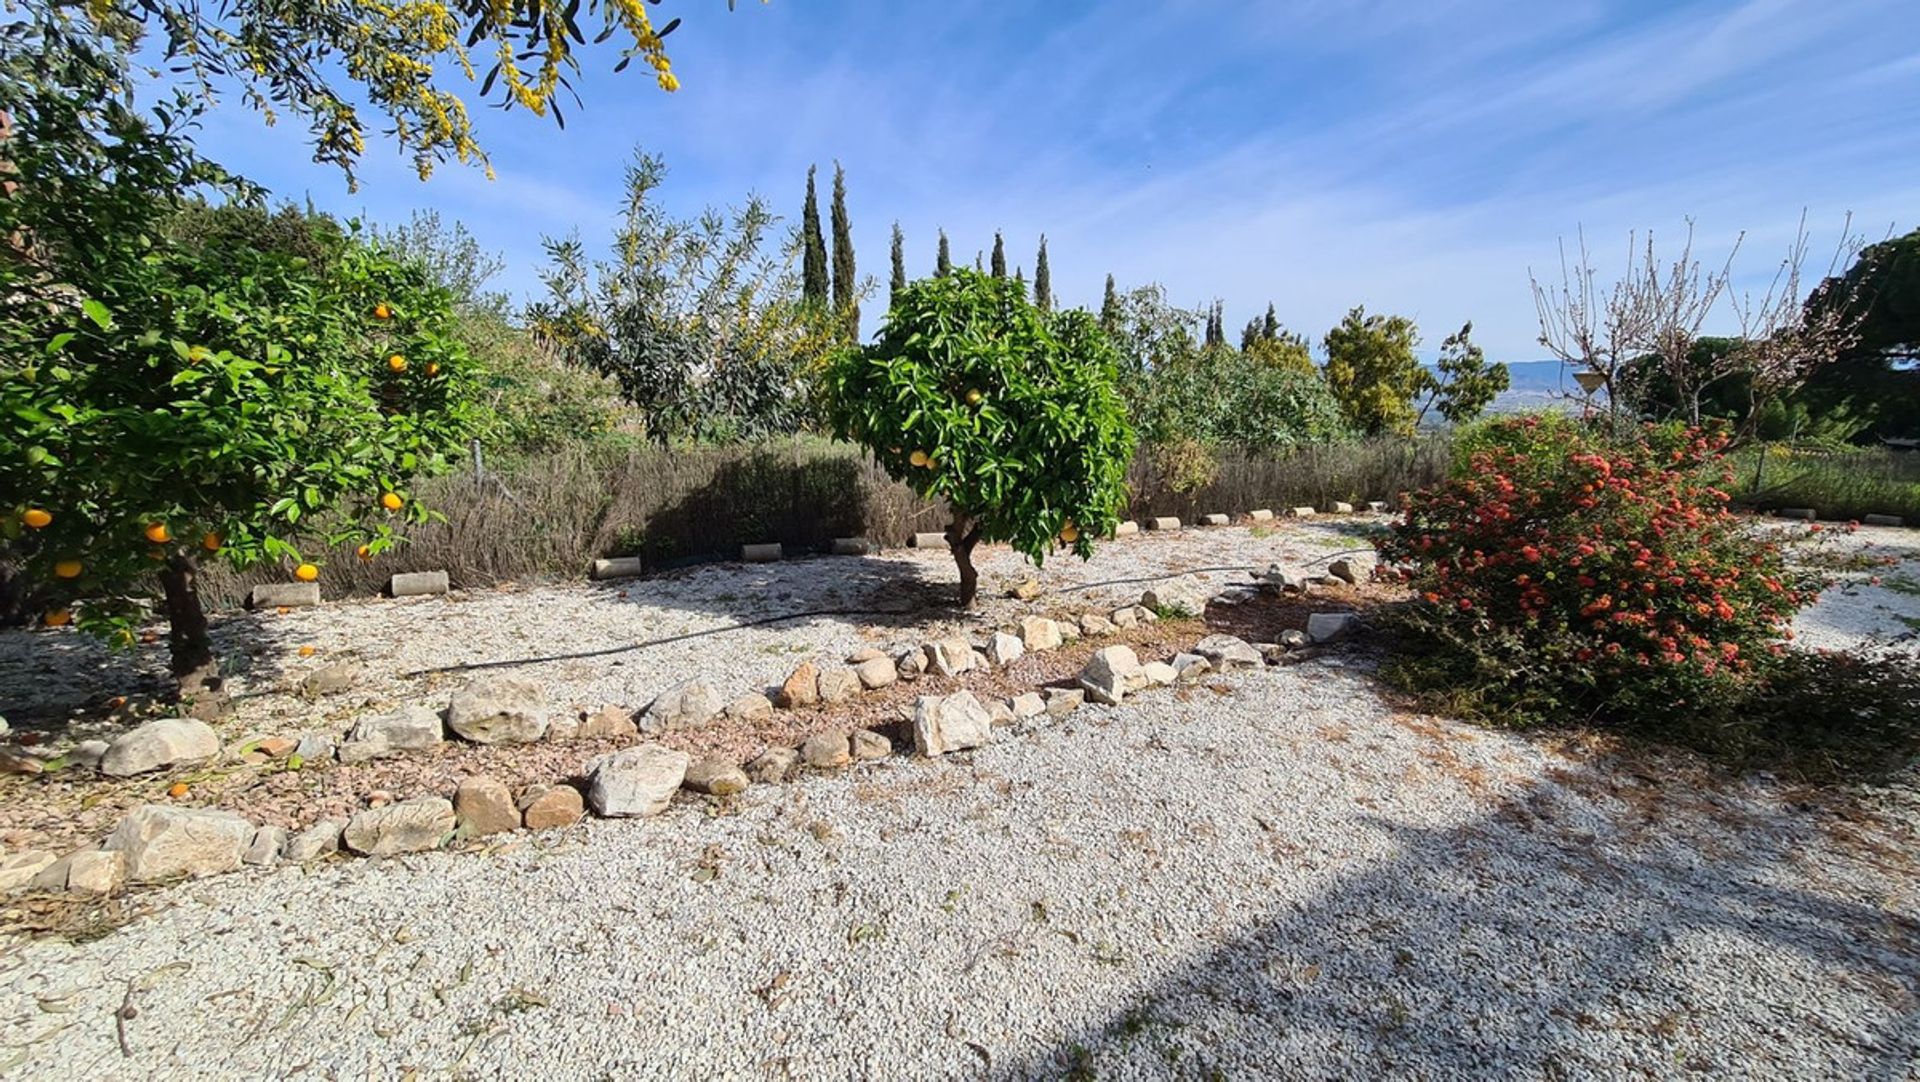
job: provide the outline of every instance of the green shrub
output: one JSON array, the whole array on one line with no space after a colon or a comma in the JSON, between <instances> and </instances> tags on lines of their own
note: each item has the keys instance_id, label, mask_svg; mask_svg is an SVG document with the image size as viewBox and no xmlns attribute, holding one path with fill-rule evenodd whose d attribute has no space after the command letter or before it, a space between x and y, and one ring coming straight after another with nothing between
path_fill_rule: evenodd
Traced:
<instances>
[{"instance_id":1,"label":"green shrub","mask_svg":"<svg viewBox=\"0 0 1920 1082\"><path fill-rule=\"evenodd\" d=\"M1334 441L1352 437L1335 398L1317 371L1287 363L1284 359L1260 360L1225 347L1216 347L1170 360L1139 381L1129 403L1134 424L1150 444L1194 441L1217 446L1235 446L1257 453L1303 444Z\"/></svg>"}]
</instances>

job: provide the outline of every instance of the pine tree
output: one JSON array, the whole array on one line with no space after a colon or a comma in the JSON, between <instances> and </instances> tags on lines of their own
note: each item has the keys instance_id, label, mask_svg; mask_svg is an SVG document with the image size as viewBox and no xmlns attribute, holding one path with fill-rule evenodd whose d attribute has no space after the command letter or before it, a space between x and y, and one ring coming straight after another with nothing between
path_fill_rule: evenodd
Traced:
<instances>
[{"instance_id":1,"label":"pine tree","mask_svg":"<svg viewBox=\"0 0 1920 1082\"><path fill-rule=\"evenodd\" d=\"M904 288L908 281L904 263L904 234L897 220L893 226L891 248L891 267L890 298Z\"/></svg>"},{"instance_id":2,"label":"pine tree","mask_svg":"<svg viewBox=\"0 0 1920 1082\"><path fill-rule=\"evenodd\" d=\"M1262 321L1257 318L1248 322L1243 329L1240 345L1240 349L1244 352L1253 348L1255 344L1262 340Z\"/></svg>"},{"instance_id":3,"label":"pine tree","mask_svg":"<svg viewBox=\"0 0 1920 1082\"><path fill-rule=\"evenodd\" d=\"M1005 278L1007 270L1003 238L1000 232L996 232L991 261L991 274L997 278Z\"/></svg>"},{"instance_id":4,"label":"pine tree","mask_svg":"<svg viewBox=\"0 0 1920 1082\"><path fill-rule=\"evenodd\" d=\"M1114 332L1118 327L1120 319L1120 312L1115 280L1111 273L1106 278L1102 305L1099 318L1102 329L1109 333Z\"/></svg>"},{"instance_id":5,"label":"pine tree","mask_svg":"<svg viewBox=\"0 0 1920 1082\"><path fill-rule=\"evenodd\" d=\"M938 235L938 246L935 275L939 277L946 277L952 270L949 241L942 228Z\"/></svg>"},{"instance_id":6,"label":"pine tree","mask_svg":"<svg viewBox=\"0 0 1920 1082\"><path fill-rule=\"evenodd\" d=\"M802 295L806 302L823 307L828 304L830 289L825 245L818 211L815 180L815 168L810 166L808 173L806 196L802 217Z\"/></svg>"},{"instance_id":7,"label":"pine tree","mask_svg":"<svg viewBox=\"0 0 1920 1082\"><path fill-rule=\"evenodd\" d=\"M1036 261L1036 272L1034 282L1034 302L1037 308L1043 312L1052 310L1053 300L1051 289L1050 270L1046 239L1044 233L1040 239L1040 243Z\"/></svg>"},{"instance_id":8,"label":"pine tree","mask_svg":"<svg viewBox=\"0 0 1920 1082\"><path fill-rule=\"evenodd\" d=\"M1275 311L1274 305L1270 301L1262 325L1261 338L1268 341L1275 341L1279 338L1280 327Z\"/></svg>"},{"instance_id":9,"label":"pine tree","mask_svg":"<svg viewBox=\"0 0 1920 1082\"><path fill-rule=\"evenodd\" d=\"M831 211L832 239L832 291L835 310L843 315L856 334L859 320L855 259L851 235L851 229L845 201L845 170L836 161Z\"/></svg>"}]
</instances>

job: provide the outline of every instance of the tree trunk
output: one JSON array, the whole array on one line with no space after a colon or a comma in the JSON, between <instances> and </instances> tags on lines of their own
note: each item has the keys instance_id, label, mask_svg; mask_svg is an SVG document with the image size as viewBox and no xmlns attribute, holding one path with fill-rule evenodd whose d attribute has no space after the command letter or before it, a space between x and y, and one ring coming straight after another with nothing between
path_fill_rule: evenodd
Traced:
<instances>
[{"instance_id":1,"label":"tree trunk","mask_svg":"<svg viewBox=\"0 0 1920 1082\"><path fill-rule=\"evenodd\" d=\"M164 591L164 608L168 618L172 676L176 678L181 701L213 703L221 697L219 679L206 617L196 586L197 565L190 556L175 554L169 557L160 575Z\"/></svg>"},{"instance_id":2,"label":"tree trunk","mask_svg":"<svg viewBox=\"0 0 1920 1082\"><path fill-rule=\"evenodd\" d=\"M978 574L972 563L972 553L979 540L980 530L969 514L957 513L946 531L946 537L959 570L960 584L960 608L971 608L977 596L978 584Z\"/></svg>"}]
</instances>

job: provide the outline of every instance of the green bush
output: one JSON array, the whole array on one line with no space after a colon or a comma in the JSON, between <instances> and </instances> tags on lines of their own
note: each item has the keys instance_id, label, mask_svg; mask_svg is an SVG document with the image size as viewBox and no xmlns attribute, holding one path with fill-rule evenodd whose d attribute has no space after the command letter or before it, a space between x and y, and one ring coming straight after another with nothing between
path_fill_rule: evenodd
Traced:
<instances>
[{"instance_id":1,"label":"green bush","mask_svg":"<svg viewBox=\"0 0 1920 1082\"><path fill-rule=\"evenodd\" d=\"M1212 445L1232 445L1258 453L1300 444L1327 442L1351 437L1339 405L1317 371L1274 360L1260 360L1223 346L1172 359L1140 379L1129 403L1134 424L1150 444L1195 441Z\"/></svg>"}]
</instances>

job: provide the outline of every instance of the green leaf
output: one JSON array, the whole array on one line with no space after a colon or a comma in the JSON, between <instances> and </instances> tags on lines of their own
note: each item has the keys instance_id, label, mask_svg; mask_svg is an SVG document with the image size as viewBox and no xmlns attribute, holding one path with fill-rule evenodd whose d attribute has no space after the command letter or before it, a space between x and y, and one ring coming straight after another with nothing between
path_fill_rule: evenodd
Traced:
<instances>
[{"instance_id":1,"label":"green leaf","mask_svg":"<svg viewBox=\"0 0 1920 1082\"><path fill-rule=\"evenodd\" d=\"M95 299L89 298L82 302L82 312L89 319L102 331L112 330L113 325L113 318L106 305Z\"/></svg>"}]
</instances>

